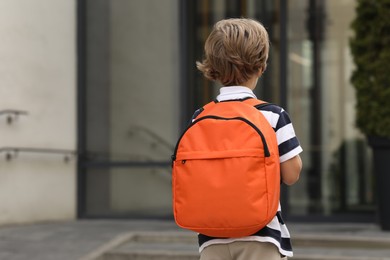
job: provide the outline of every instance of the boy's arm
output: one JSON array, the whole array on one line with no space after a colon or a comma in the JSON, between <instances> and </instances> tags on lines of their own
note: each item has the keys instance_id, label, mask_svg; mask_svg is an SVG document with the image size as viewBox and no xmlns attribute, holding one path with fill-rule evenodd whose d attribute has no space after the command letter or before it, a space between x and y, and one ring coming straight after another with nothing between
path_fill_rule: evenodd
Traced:
<instances>
[{"instance_id":1,"label":"boy's arm","mask_svg":"<svg viewBox=\"0 0 390 260\"><path fill-rule=\"evenodd\" d=\"M285 110L278 106L273 104L267 103L266 105L262 105L257 107L263 114L274 129L277 135L280 160L281 160L280 167L281 177L281 181L287 185L292 185L298 181L302 167L302 162L299 153L302 152L302 149L297 138L290 118L288 114Z\"/></svg>"},{"instance_id":2,"label":"boy's arm","mask_svg":"<svg viewBox=\"0 0 390 260\"><path fill-rule=\"evenodd\" d=\"M292 185L298 181L302 167L302 163L301 159L299 155L296 155L296 156L280 164L281 178L283 183L287 185Z\"/></svg>"}]
</instances>

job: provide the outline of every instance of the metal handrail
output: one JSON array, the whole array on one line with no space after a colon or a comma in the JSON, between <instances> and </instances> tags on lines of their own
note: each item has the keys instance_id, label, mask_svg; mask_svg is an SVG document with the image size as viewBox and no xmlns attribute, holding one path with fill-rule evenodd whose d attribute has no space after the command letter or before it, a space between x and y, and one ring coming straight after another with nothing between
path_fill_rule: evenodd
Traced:
<instances>
[{"instance_id":1,"label":"metal handrail","mask_svg":"<svg viewBox=\"0 0 390 260\"><path fill-rule=\"evenodd\" d=\"M14 157L19 153L23 152L28 153L37 153L56 154L60 154L64 155L64 160L65 162L69 162L71 158L77 155L77 151L64 149L41 148L30 147L0 147L0 154L5 152L6 156L6 160L10 160Z\"/></svg>"},{"instance_id":2,"label":"metal handrail","mask_svg":"<svg viewBox=\"0 0 390 260\"><path fill-rule=\"evenodd\" d=\"M21 115L28 115L28 112L23 110L7 109L0 111L0 116L1 116L5 115L7 118L7 123L10 124L15 120L13 119Z\"/></svg>"},{"instance_id":3,"label":"metal handrail","mask_svg":"<svg viewBox=\"0 0 390 260\"><path fill-rule=\"evenodd\" d=\"M173 151L175 147L175 146L170 143L170 142L166 140L162 137L150 129L146 127L138 125L134 125L129 128L130 133L134 133L138 132L143 133L152 138L156 143L156 144L160 145L165 148L171 151Z\"/></svg>"},{"instance_id":4,"label":"metal handrail","mask_svg":"<svg viewBox=\"0 0 390 260\"><path fill-rule=\"evenodd\" d=\"M171 182L171 173L170 171L171 161L155 161L148 157L144 157L143 160L138 161L134 160L113 161L103 160L93 161L89 161L84 164L84 167L100 168L115 167L113 168L131 167L146 168L157 168L164 169L162 176ZM82 155L76 151L72 150L64 149L40 148L32 147L0 147L0 154L5 152L6 160L9 161L18 155L17 154L22 152L29 153L61 154L64 155L64 162L67 163L74 157ZM91 153L84 154L88 157L92 154Z\"/></svg>"},{"instance_id":5,"label":"metal handrail","mask_svg":"<svg viewBox=\"0 0 390 260\"><path fill-rule=\"evenodd\" d=\"M144 168L155 167L159 168L170 167L172 163L171 161L90 161L92 162L87 162L86 161L85 166L96 168L109 168L111 167L118 168L125 167L123 168L130 167L135 167Z\"/></svg>"},{"instance_id":6,"label":"metal handrail","mask_svg":"<svg viewBox=\"0 0 390 260\"><path fill-rule=\"evenodd\" d=\"M87 152L84 156L90 159L95 159L93 160L88 162L88 164L97 165L104 164L112 164L116 166L131 166L149 164L156 166L165 166L169 164L169 161L155 161L148 157L142 156L136 156L133 158L131 158L127 155L128 158L117 161L113 161L107 160L104 155L107 155L107 153L96 153ZM69 161L70 157L74 157L80 155L77 151L65 149L42 148L30 147L0 147L0 154L5 152L6 156L6 160L10 160L14 157L19 153L32 153L55 154L61 154L65 156L65 161ZM102 155L103 155L103 158L99 158Z\"/></svg>"}]
</instances>

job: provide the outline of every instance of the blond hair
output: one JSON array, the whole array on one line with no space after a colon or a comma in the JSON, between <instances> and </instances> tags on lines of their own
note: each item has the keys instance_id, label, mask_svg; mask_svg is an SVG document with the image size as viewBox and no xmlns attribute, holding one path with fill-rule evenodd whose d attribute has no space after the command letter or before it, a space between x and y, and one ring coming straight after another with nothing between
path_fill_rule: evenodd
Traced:
<instances>
[{"instance_id":1,"label":"blond hair","mask_svg":"<svg viewBox=\"0 0 390 260\"><path fill-rule=\"evenodd\" d=\"M228 19L219 21L214 25L213 29L205 43L204 50L204 59L200 62L196 62L198 68L203 74L208 79L221 82L225 86L239 85L247 81L255 74L266 69L266 63L268 58L269 48L269 39L267 31L260 22L250 19Z\"/></svg>"}]
</instances>

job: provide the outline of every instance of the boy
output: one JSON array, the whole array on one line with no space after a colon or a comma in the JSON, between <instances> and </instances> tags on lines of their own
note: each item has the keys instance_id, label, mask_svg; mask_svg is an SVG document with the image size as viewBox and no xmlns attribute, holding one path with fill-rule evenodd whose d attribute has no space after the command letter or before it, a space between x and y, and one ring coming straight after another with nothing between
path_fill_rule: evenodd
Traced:
<instances>
[{"instance_id":1,"label":"boy","mask_svg":"<svg viewBox=\"0 0 390 260\"><path fill-rule=\"evenodd\" d=\"M219 82L223 85L217 98L218 101L236 100L256 97L253 92L256 86L258 79L265 71L269 50L269 40L267 31L259 22L249 19L227 19L216 23L205 44L205 59L201 62L197 62L197 67L204 75L208 79ZM251 236L231 239L224 239L214 238L199 234L200 260L269 260L280 259L286 256L290 257L293 255L288 230L281 217L280 203L277 214L268 225ZM281 108L272 104L260 108L259 112L263 114L276 132L279 150L281 178L282 182L288 185L292 185L298 180L302 167L302 163L299 154L303 151L296 136L288 114Z\"/></svg>"}]
</instances>

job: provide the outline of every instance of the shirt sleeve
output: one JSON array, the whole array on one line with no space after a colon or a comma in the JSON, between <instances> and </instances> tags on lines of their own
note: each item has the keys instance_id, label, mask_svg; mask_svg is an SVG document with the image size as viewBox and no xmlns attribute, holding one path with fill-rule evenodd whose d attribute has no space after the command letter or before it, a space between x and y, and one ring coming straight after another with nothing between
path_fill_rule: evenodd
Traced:
<instances>
[{"instance_id":1,"label":"shirt sleeve","mask_svg":"<svg viewBox=\"0 0 390 260\"><path fill-rule=\"evenodd\" d=\"M291 159L302 152L303 150L295 133L294 128L289 115L284 109L273 104L270 104L259 109L270 123L276 133L278 145L280 160L281 163Z\"/></svg>"}]
</instances>

